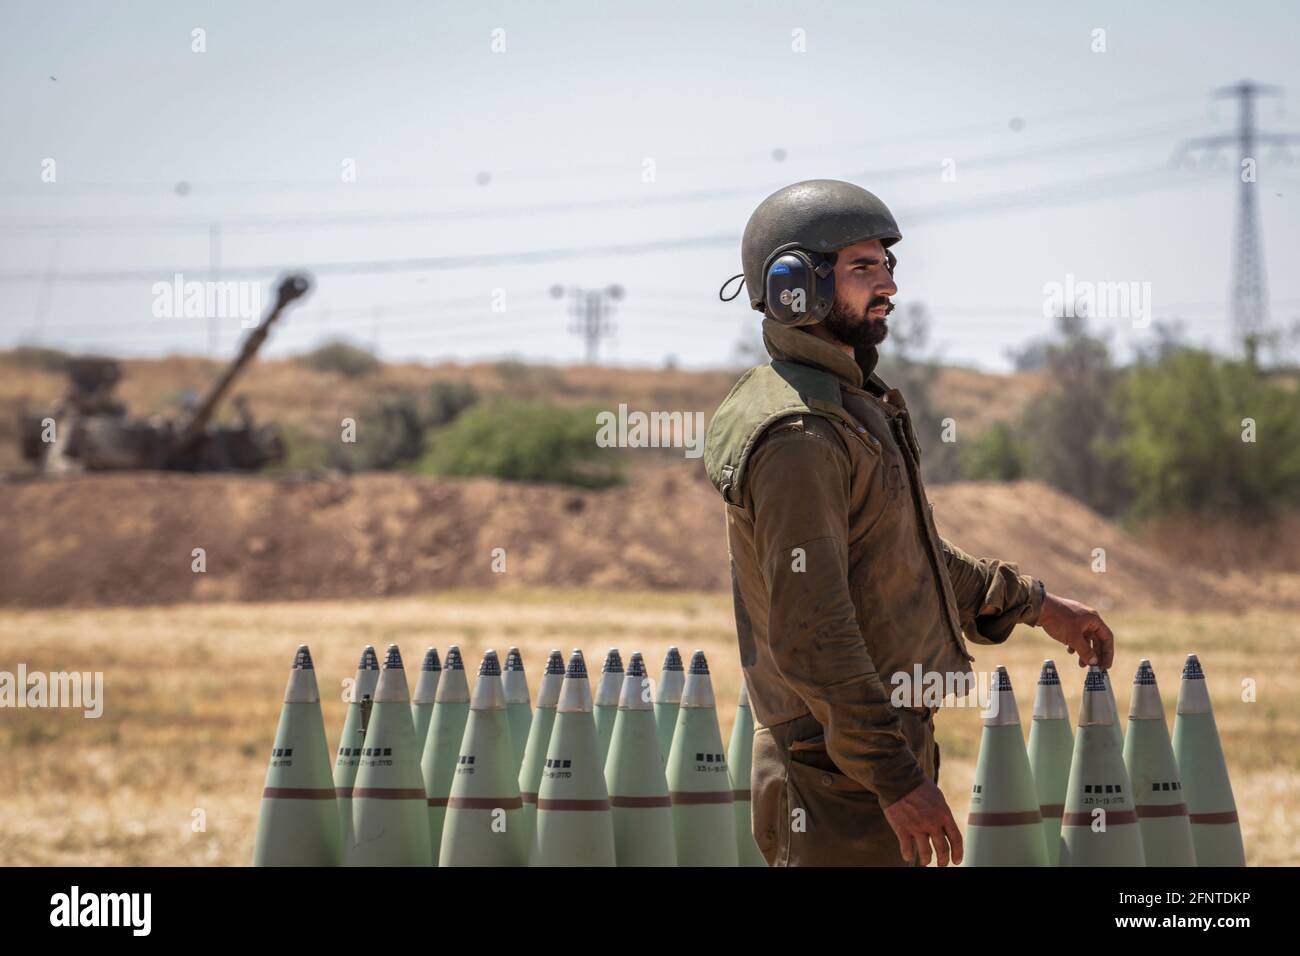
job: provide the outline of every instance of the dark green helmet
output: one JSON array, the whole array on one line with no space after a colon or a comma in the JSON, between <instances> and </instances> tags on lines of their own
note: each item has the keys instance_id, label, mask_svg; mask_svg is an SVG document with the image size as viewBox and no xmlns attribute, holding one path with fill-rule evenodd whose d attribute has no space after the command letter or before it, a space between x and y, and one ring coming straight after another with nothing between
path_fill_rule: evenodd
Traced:
<instances>
[{"instance_id":1,"label":"dark green helmet","mask_svg":"<svg viewBox=\"0 0 1300 956\"><path fill-rule=\"evenodd\" d=\"M742 241L742 267L752 309L764 311L765 265L779 249L799 248L812 252L826 253L860 242L879 239L886 248L901 239L901 233L888 207L871 192L848 182L821 179L801 182L782 188L765 199L753 212L745 228Z\"/></svg>"}]
</instances>

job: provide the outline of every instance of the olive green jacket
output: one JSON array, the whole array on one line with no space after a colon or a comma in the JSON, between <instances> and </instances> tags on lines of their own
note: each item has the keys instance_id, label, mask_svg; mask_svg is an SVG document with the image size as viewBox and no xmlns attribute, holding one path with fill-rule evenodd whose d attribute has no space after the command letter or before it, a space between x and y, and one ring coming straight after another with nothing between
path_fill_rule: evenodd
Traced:
<instances>
[{"instance_id":1,"label":"olive green jacket","mask_svg":"<svg viewBox=\"0 0 1300 956\"><path fill-rule=\"evenodd\" d=\"M858 353L857 360L803 330L787 328L767 318L762 327L772 362L745 372L711 419L703 454L707 473L725 500L740 655L756 720L767 728L811 713L824 729L826 751L839 769L889 806L926 779L891 700L900 673L914 679L916 664L927 674L970 675L972 658L962 637L980 645L1005 642L1016 623L1036 623L1044 595L1042 583L1003 561L973 558L939 537L919 474L920 451L902 396L875 376L876 349ZM907 694L910 718L930 712Z\"/></svg>"}]
</instances>

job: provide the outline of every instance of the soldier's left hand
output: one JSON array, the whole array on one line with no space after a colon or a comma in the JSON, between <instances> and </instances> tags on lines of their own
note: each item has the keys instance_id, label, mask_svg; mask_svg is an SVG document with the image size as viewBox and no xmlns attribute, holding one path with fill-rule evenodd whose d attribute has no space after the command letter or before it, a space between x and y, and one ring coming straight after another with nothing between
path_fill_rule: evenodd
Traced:
<instances>
[{"instance_id":1,"label":"soldier's left hand","mask_svg":"<svg viewBox=\"0 0 1300 956\"><path fill-rule=\"evenodd\" d=\"M1045 596L1037 624L1043 628L1053 639L1065 645L1071 654L1077 654L1080 668L1095 664L1107 670L1114 659L1114 635L1096 610L1079 602L1047 592Z\"/></svg>"}]
</instances>

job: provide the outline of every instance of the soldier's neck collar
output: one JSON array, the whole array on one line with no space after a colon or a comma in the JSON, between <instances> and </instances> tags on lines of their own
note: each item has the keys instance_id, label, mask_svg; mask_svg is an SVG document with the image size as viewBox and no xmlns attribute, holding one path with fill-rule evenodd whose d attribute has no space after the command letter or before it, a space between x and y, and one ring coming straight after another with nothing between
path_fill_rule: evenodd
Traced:
<instances>
[{"instance_id":1,"label":"soldier's neck collar","mask_svg":"<svg viewBox=\"0 0 1300 956\"><path fill-rule=\"evenodd\" d=\"M820 368L833 374L846 384L859 389L872 377L879 357L877 348L857 349L853 359L841 350L797 327L787 327L770 318L764 318L762 326L764 343L768 352L774 359L794 362Z\"/></svg>"}]
</instances>

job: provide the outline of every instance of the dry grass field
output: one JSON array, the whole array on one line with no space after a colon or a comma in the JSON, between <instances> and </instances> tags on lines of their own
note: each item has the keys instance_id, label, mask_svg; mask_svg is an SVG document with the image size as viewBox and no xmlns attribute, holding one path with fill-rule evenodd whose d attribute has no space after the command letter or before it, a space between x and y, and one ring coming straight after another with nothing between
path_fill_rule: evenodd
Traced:
<instances>
[{"instance_id":1,"label":"dry grass field","mask_svg":"<svg viewBox=\"0 0 1300 956\"><path fill-rule=\"evenodd\" d=\"M740 680L729 597L714 594L514 590L493 592L463 591L391 599L63 610L0 610L0 670L26 663L29 671L103 670L105 682L103 717L86 720L78 710L0 710L0 747L7 756L0 772L0 864L243 865L250 861L260 795L288 668L297 643L310 643L320 678L329 743L335 747L344 716L340 681L351 675L362 645L397 642L411 668L429 645L459 644L472 667L486 648L521 647L533 692L546 651L582 647L594 663L609 646L643 651L655 672L668 645L705 650L712 664L724 739L728 739ZM1129 676L1141 655L1153 659L1171 723L1182 659L1188 650L1199 653L1206 669L1243 824L1248 860L1255 865L1300 864L1300 703L1288 689L1300 676L1292 650L1300 639L1300 622L1294 613L1255 611L1243 615L1122 611L1107 615L1120 640L1116 685L1121 710L1127 710ZM974 709L947 708L937 720L943 756L940 782L959 820L964 821L977 751L980 719ZM1021 628L1003 649L974 649L981 670L1003 662L1011 671L1026 728L1039 664L1044 657L1066 658L1042 631ZM1074 666L1062 667L1067 696L1076 714L1081 680ZM1241 702L1241 681L1257 681L1257 702ZM200 808L206 823L200 832L191 825Z\"/></svg>"}]
</instances>

